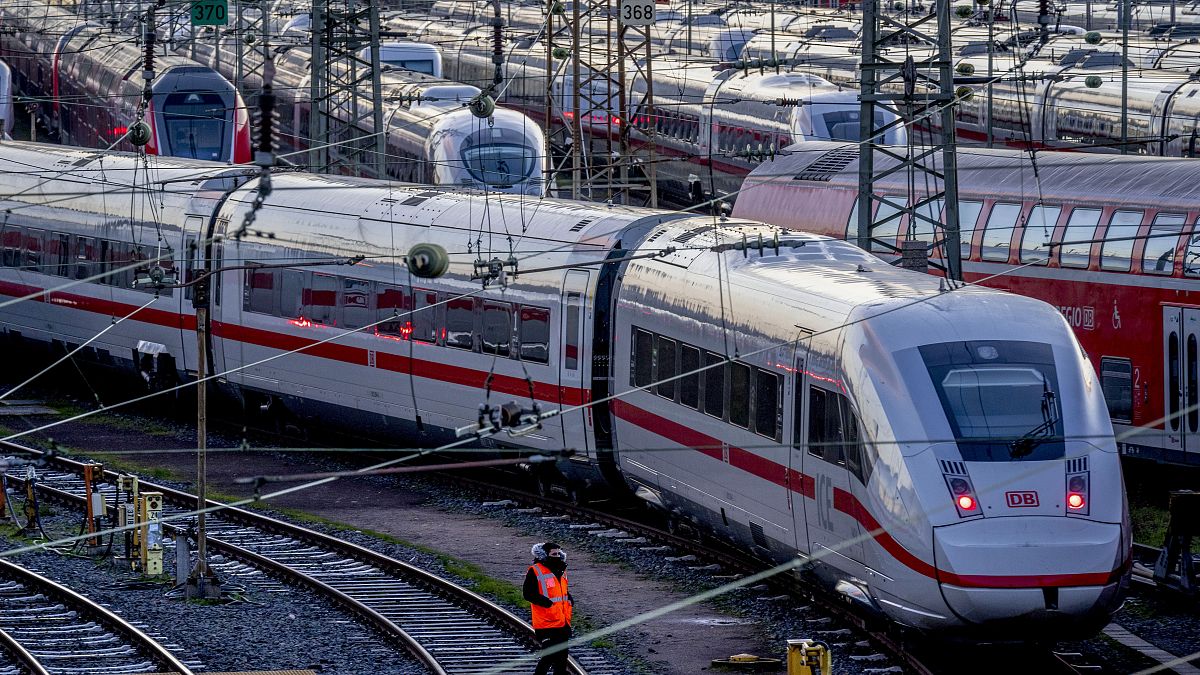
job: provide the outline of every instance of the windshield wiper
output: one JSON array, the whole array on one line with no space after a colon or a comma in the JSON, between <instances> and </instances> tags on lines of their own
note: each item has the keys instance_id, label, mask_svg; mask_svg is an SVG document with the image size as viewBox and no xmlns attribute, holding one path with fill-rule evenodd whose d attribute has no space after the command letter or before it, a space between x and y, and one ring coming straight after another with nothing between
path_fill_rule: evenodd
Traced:
<instances>
[{"instance_id":1,"label":"windshield wiper","mask_svg":"<svg viewBox=\"0 0 1200 675\"><path fill-rule=\"evenodd\" d=\"M1054 438L1053 432L1059 420L1056 402L1056 397L1053 391L1044 388L1041 405L1043 423L1031 429L1010 444L1010 457L1016 459L1030 455L1037 446L1044 442Z\"/></svg>"}]
</instances>

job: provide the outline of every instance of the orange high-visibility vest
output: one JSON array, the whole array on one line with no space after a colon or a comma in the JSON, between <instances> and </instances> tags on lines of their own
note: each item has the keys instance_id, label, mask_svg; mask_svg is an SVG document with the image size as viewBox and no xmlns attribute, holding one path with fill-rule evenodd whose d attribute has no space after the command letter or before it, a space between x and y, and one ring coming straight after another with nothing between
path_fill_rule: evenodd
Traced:
<instances>
[{"instance_id":1,"label":"orange high-visibility vest","mask_svg":"<svg viewBox=\"0 0 1200 675\"><path fill-rule=\"evenodd\" d=\"M538 581L539 592L550 600L552 604L548 609L531 603L532 619L532 624L535 629L558 628L570 625L572 616L572 606L568 599L568 583L566 573L559 579L546 567L539 563L534 563L530 568L536 576Z\"/></svg>"}]
</instances>

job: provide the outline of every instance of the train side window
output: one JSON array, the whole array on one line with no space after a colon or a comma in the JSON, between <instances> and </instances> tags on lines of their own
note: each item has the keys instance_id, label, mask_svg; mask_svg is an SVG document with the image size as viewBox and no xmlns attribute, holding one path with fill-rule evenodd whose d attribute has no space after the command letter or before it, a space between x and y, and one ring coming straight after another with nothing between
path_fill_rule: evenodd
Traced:
<instances>
[{"instance_id":1,"label":"train side window","mask_svg":"<svg viewBox=\"0 0 1200 675\"><path fill-rule=\"evenodd\" d=\"M81 280L91 277L94 273L96 257L95 242L94 238L90 237L79 236L75 238L74 253L74 279Z\"/></svg>"},{"instance_id":2,"label":"train side window","mask_svg":"<svg viewBox=\"0 0 1200 675\"><path fill-rule=\"evenodd\" d=\"M683 375L679 380L679 402L683 405L693 409L699 409L700 373L696 372L700 366L700 350L696 347L680 344L680 371Z\"/></svg>"},{"instance_id":3,"label":"train side window","mask_svg":"<svg viewBox=\"0 0 1200 675\"><path fill-rule=\"evenodd\" d=\"M580 293L570 291L567 295L567 302L565 306L564 330L565 346L563 366L568 370L574 371L578 369L579 354L582 341L581 335L582 297Z\"/></svg>"},{"instance_id":4,"label":"train side window","mask_svg":"<svg viewBox=\"0 0 1200 675\"><path fill-rule=\"evenodd\" d=\"M1005 262L1009 259L1009 253L1013 234L1019 216L1023 208L1021 204L1007 203L995 203L989 215L981 244L981 260Z\"/></svg>"},{"instance_id":5,"label":"train side window","mask_svg":"<svg viewBox=\"0 0 1200 675\"><path fill-rule=\"evenodd\" d=\"M877 225L873 228L872 238L882 241L895 247L903 217L901 207L890 202L900 200L903 204L903 198L890 195L889 202L879 204L874 217L874 221Z\"/></svg>"},{"instance_id":6,"label":"train side window","mask_svg":"<svg viewBox=\"0 0 1200 675\"><path fill-rule=\"evenodd\" d=\"M268 314L274 314L276 287L276 270L253 266L245 271L245 282L243 304L244 311Z\"/></svg>"},{"instance_id":7,"label":"train side window","mask_svg":"<svg viewBox=\"0 0 1200 675\"><path fill-rule=\"evenodd\" d=\"M841 411L837 395L815 386L809 386L809 414L808 453L832 463L844 464Z\"/></svg>"},{"instance_id":8,"label":"train side window","mask_svg":"<svg viewBox=\"0 0 1200 675\"><path fill-rule=\"evenodd\" d=\"M863 442L859 421L850 406L849 400L843 396L835 395L839 402L844 455L847 467L850 473L858 478L862 484L866 485L869 481L875 458L870 445Z\"/></svg>"},{"instance_id":9,"label":"train side window","mask_svg":"<svg viewBox=\"0 0 1200 675\"><path fill-rule=\"evenodd\" d=\"M506 357L511 354L513 311L512 306L506 302L484 301L482 311L481 337L482 341L481 349L483 353Z\"/></svg>"},{"instance_id":10,"label":"train side window","mask_svg":"<svg viewBox=\"0 0 1200 675\"><path fill-rule=\"evenodd\" d=\"M856 197L846 224L845 239L849 241L855 241L857 236L858 228L859 199Z\"/></svg>"},{"instance_id":11,"label":"train side window","mask_svg":"<svg viewBox=\"0 0 1200 675\"><path fill-rule=\"evenodd\" d=\"M376 335L408 339L412 333L412 326L411 317L404 316L407 306L403 289L393 286L382 284L376 284L374 288L375 316L375 324L374 331Z\"/></svg>"},{"instance_id":12,"label":"train side window","mask_svg":"<svg viewBox=\"0 0 1200 675\"><path fill-rule=\"evenodd\" d=\"M654 335L646 331L634 328L632 362L633 366L632 383L634 387L645 387L653 382L653 361Z\"/></svg>"},{"instance_id":13,"label":"train side window","mask_svg":"<svg viewBox=\"0 0 1200 675\"><path fill-rule=\"evenodd\" d=\"M370 307L371 285L369 281L351 278L342 278L342 327L349 329L357 329L372 323L372 312Z\"/></svg>"},{"instance_id":14,"label":"train side window","mask_svg":"<svg viewBox=\"0 0 1200 675\"><path fill-rule=\"evenodd\" d=\"M1059 248L1060 264L1065 267L1087 267L1089 263L1091 246L1101 214L1101 209L1076 208L1071 212L1070 217L1061 239Z\"/></svg>"},{"instance_id":15,"label":"train side window","mask_svg":"<svg viewBox=\"0 0 1200 675\"><path fill-rule=\"evenodd\" d=\"M970 258L974 233L984 202L976 201L960 201L959 206L959 224L961 247L961 258L965 260Z\"/></svg>"},{"instance_id":16,"label":"train side window","mask_svg":"<svg viewBox=\"0 0 1200 675\"><path fill-rule=\"evenodd\" d=\"M457 297L446 302L446 319L445 346L459 349L474 350L475 313L474 308L475 300L471 297Z\"/></svg>"},{"instance_id":17,"label":"train side window","mask_svg":"<svg viewBox=\"0 0 1200 675\"><path fill-rule=\"evenodd\" d=\"M47 245L48 258L47 262L46 273L64 277L70 276L70 235L62 233L54 232L49 235Z\"/></svg>"},{"instance_id":18,"label":"train side window","mask_svg":"<svg viewBox=\"0 0 1200 675\"><path fill-rule=\"evenodd\" d=\"M304 282L304 272L298 270L284 269L279 271L279 296L278 315L285 318L294 319L302 317L302 302Z\"/></svg>"},{"instance_id":19,"label":"train side window","mask_svg":"<svg viewBox=\"0 0 1200 675\"><path fill-rule=\"evenodd\" d=\"M328 275L313 273L309 279L309 283L303 294L303 314L305 318L315 324L337 326L335 313L338 288L338 281L336 277Z\"/></svg>"},{"instance_id":20,"label":"train side window","mask_svg":"<svg viewBox=\"0 0 1200 675\"><path fill-rule=\"evenodd\" d=\"M1052 206L1038 205L1033 208L1025 222L1021 237L1020 262L1025 263L1038 262L1042 264L1048 263L1049 251L1046 245L1050 242L1061 211L1061 206Z\"/></svg>"},{"instance_id":21,"label":"train side window","mask_svg":"<svg viewBox=\"0 0 1200 675\"><path fill-rule=\"evenodd\" d=\"M6 267L18 267L21 256L21 247L22 229L18 226L4 227L2 239L0 241L3 247L3 265Z\"/></svg>"},{"instance_id":22,"label":"train side window","mask_svg":"<svg viewBox=\"0 0 1200 675\"><path fill-rule=\"evenodd\" d=\"M124 242L105 240L106 247L105 252L105 268L108 273L107 284L123 288L129 285L127 281L128 270L124 269L128 262L128 247Z\"/></svg>"},{"instance_id":23,"label":"train side window","mask_svg":"<svg viewBox=\"0 0 1200 675\"><path fill-rule=\"evenodd\" d=\"M436 344L438 339L438 305L437 294L433 291L421 289L413 289L411 323L412 332L411 339L420 342Z\"/></svg>"},{"instance_id":24,"label":"train side window","mask_svg":"<svg viewBox=\"0 0 1200 675\"><path fill-rule=\"evenodd\" d=\"M1155 218L1146 239L1142 259L1142 271L1151 274L1173 274L1174 264L1179 237L1182 232L1187 217L1183 214L1158 213Z\"/></svg>"},{"instance_id":25,"label":"train side window","mask_svg":"<svg viewBox=\"0 0 1200 675\"><path fill-rule=\"evenodd\" d=\"M754 387L755 433L775 440L779 437L781 416L779 407L781 380L777 374L763 370L754 370L755 380Z\"/></svg>"},{"instance_id":26,"label":"train side window","mask_svg":"<svg viewBox=\"0 0 1200 675\"><path fill-rule=\"evenodd\" d=\"M42 272L44 241L44 231L39 229L31 228L26 228L22 240L23 258L22 269L38 272Z\"/></svg>"},{"instance_id":27,"label":"train side window","mask_svg":"<svg viewBox=\"0 0 1200 675\"><path fill-rule=\"evenodd\" d=\"M520 351L519 355L521 360L544 364L548 362L550 335L550 313L548 309L528 306L523 306L520 311L519 341L520 345Z\"/></svg>"},{"instance_id":28,"label":"train side window","mask_svg":"<svg viewBox=\"0 0 1200 675\"><path fill-rule=\"evenodd\" d=\"M658 383L656 387L656 393L660 396L671 400L675 400L676 384L674 377L678 374L677 361L677 341L661 336L656 336L655 353L656 370L655 379Z\"/></svg>"},{"instance_id":29,"label":"train side window","mask_svg":"<svg viewBox=\"0 0 1200 675\"><path fill-rule=\"evenodd\" d=\"M704 360L706 368L703 372L703 387L704 413L717 418L724 418L725 375L726 367L724 357L711 352L706 352Z\"/></svg>"},{"instance_id":30,"label":"train side window","mask_svg":"<svg viewBox=\"0 0 1200 675\"><path fill-rule=\"evenodd\" d=\"M1101 249L1101 269L1124 272L1130 271L1133 250L1144 214L1144 211L1118 210L1113 213Z\"/></svg>"},{"instance_id":31,"label":"train side window","mask_svg":"<svg viewBox=\"0 0 1200 675\"><path fill-rule=\"evenodd\" d=\"M938 199L926 203L913 210L920 216L910 216L908 233L913 239L930 243L935 240L937 231L941 226L934 223L940 223L944 204L944 199Z\"/></svg>"},{"instance_id":32,"label":"train side window","mask_svg":"<svg viewBox=\"0 0 1200 675\"><path fill-rule=\"evenodd\" d=\"M729 422L743 428L749 428L750 424L750 367L740 363L732 362L730 368Z\"/></svg>"},{"instance_id":33,"label":"train side window","mask_svg":"<svg viewBox=\"0 0 1200 675\"><path fill-rule=\"evenodd\" d=\"M1103 395L1107 404L1110 416L1114 422L1130 423L1132 419L1133 396L1132 383L1132 367L1130 359L1111 357L1102 357L1100 363L1100 372Z\"/></svg>"}]
</instances>

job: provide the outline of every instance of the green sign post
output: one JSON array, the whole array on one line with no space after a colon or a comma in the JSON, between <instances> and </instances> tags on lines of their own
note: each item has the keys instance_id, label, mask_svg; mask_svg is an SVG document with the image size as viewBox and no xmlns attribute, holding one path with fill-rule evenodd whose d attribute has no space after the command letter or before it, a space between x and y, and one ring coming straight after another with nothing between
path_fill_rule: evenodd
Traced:
<instances>
[{"instance_id":1,"label":"green sign post","mask_svg":"<svg viewBox=\"0 0 1200 675\"><path fill-rule=\"evenodd\" d=\"M227 0L191 0L191 26L216 25L228 25L228 5Z\"/></svg>"}]
</instances>

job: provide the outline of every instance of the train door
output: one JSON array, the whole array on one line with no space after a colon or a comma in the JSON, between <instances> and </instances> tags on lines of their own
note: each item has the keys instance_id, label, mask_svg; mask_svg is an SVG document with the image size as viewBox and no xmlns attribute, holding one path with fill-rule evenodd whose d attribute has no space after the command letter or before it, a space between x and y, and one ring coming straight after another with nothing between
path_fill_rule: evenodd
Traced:
<instances>
[{"instance_id":1,"label":"train door","mask_svg":"<svg viewBox=\"0 0 1200 675\"><path fill-rule=\"evenodd\" d=\"M1185 401L1183 348L1184 338L1183 308L1167 306L1163 308L1163 369L1164 403L1163 414L1163 446L1165 450L1183 451L1183 420L1181 414Z\"/></svg>"},{"instance_id":2,"label":"train door","mask_svg":"<svg viewBox=\"0 0 1200 675\"><path fill-rule=\"evenodd\" d=\"M857 511L851 489L851 477L846 464L848 445L857 442L857 424L847 398L824 382L813 382L811 378L804 389L804 447L800 457L805 477L810 477L813 503L806 506L806 519L809 537L810 555L845 571L856 572L863 559L862 533L855 516Z\"/></svg>"},{"instance_id":3,"label":"train door","mask_svg":"<svg viewBox=\"0 0 1200 675\"><path fill-rule=\"evenodd\" d=\"M813 481L803 473L803 457L806 435L804 408L804 393L807 386L805 374L806 370L807 339L797 341L796 353L793 361L795 369L789 400L792 401L791 445L785 483L788 490L788 506L791 511L796 550L806 555L810 553L806 512L811 505L807 496L812 494Z\"/></svg>"},{"instance_id":4,"label":"train door","mask_svg":"<svg viewBox=\"0 0 1200 675\"><path fill-rule=\"evenodd\" d=\"M1200 376L1198 362L1200 347L1200 308L1183 308L1182 313L1182 341L1181 348L1182 380L1184 393L1180 415L1180 427L1183 438L1183 449L1190 453L1200 453Z\"/></svg>"},{"instance_id":5,"label":"train door","mask_svg":"<svg viewBox=\"0 0 1200 675\"><path fill-rule=\"evenodd\" d=\"M559 363L559 404L564 408L574 407L588 400L590 390L584 387L588 352L585 348L585 320L587 291L590 272L570 269L565 276L561 301L561 333ZM587 432L591 425L591 408L571 412L561 417L564 447L575 451L575 458L586 462L590 456Z\"/></svg>"}]
</instances>

